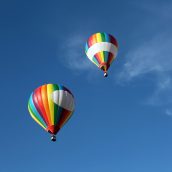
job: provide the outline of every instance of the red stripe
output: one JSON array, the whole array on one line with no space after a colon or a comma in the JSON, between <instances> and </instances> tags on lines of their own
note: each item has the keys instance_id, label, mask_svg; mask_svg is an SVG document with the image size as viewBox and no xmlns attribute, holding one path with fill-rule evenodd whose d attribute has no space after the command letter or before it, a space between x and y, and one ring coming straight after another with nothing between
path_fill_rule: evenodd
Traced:
<instances>
[{"instance_id":1,"label":"red stripe","mask_svg":"<svg viewBox=\"0 0 172 172\"><path fill-rule=\"evenodd\" d=\"M42 118L43 120L46 124L47 126L47 124L40 110L38 103L37 98L35 94L36 93L33 93L32 98L34 105L39 114Z\"/></svg>"},{"instance_id":2,"label":"red stripe","mask_svg":"<svg viewBox=\"0 0 172 172\"><path fill-rule=\"evenodd\" d=\"M118 43L116 39L111 35L110 36L110 42L116 46L118 49Z\"/></svg>"},{"instance_id":3,"label":"red stripe","mask_svg":"<svg viewBox=\"0 0 172 172\"><path fill-rule=\"evenodd\" d=\"M91 47L93 43L93 37L91 36L88 40L88 47Z\"/></svg>"},{"instance_id":4,"label":"red stripe","mask_svg":"<svg viewBox=\"0 0 172 172\"><path fill-rule=\"evenodd\" d=\"M44 108L44 106L42 100L41 91L41 87L37 88L34 92L34 99L36 103L36 107L43 119L47 125L48 127L49 125L49 123L46 112Z\"/></svg>"},{"instance_id":5,"label":"red stripe","mask_svg":"<svg viewBox=\"0 0 172 172\"><path fill-rule=\"evenodd\" d=\"M52 134L58 134L56 133L60 130L59 126L55 125L57 126L51 125L53 126L48 126L47 129L48 132Z\"/></svg>"},{"instance_id":6,"label":"red stripe","mask_svg":"<svg viewBox=\"0 0 172 172\"><path fill-rule=\"evenodd\" d=\"M101 57L101 56L99 52L94 55L97 60L100 66L101 62L102 64Z\"/></svg>"},{"instance_id":7,"label":"red stripe","mask_svg":"<svg viewBox=\"0 0 172 172\"><path fill-rule=\"evenodd\" d=\"M60 119L57 125L57 127L58 125L60 129L64 124L64 123L69 116L71 116L71 111L69 111L65 109L63 109L61 113Z\"/></svg>"},{"instance_id":8,"label":"red stripe","mask_svg":"<svg viewBox=\"0 0 172 172\"><path fill-rule=\"evenodd\" d=\"M108 69L113 59L114 54L113 56L113 54L109 52L108 56L107 67L108 65Z\"/></svg>"}]
</instances>

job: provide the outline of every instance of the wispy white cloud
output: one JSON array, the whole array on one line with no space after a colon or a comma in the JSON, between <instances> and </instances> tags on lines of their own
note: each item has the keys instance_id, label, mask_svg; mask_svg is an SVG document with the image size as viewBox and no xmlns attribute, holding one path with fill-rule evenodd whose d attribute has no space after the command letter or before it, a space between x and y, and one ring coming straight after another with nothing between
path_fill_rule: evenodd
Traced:
<instances>
[{"instance_id":1,"label":"wispy white cloud","mask_svg":"<svg viewBox=\"0 0 172 172\"><path fill-rule=\"evenodd\" d=\"M76 71L89 70L93 68L93 66L89 60L86 56L84 48L85 48L85 43L87 39L82 35L81 34L77 34L70 37L63 43L63 47L61 47L61 50L64 58L62 59L64 63L62 63L72 70Z\"/></svg>"},{"instance_id":2,"label":"wispy white cloud","mask_svg":"<svg viewBox=\"0 0 172 172\"><path fill-rule=\"evenodd\" d=\"M170 1L163 1L159 2L155 1L150 2L152 1L147 1L147 3L143 2L141 2L137 3L137 6L147 11L152 14L157 16L161 19L171 19L172 17L171 12L172 6L172 2Z\"/></svg>"},{"instance_id":3,"label":"wispy white cloud","mask_svg":"<svg viewBox=\"0 0 172 172\"><path fill-rule=\"evenodd\" d=\"M158 76L156 80L153 81L156 83L156 84L154 92L150 96L147 101L148 104L155 106L159 105L160 106L165 106L166 108L172 105L172 98L171 100L172 94L172 89L171 87L172 83L172 79L170 75L167 74L163 76Z\"/></svg>"},{"instance_id":4,"label":"wispy white cloud","mask_svg":"<svg viewBox=\"0 0 172 172\"><path fill-rule=\"evenodd\" d=\"M166 109L165 113L169 116L172 116L172 109Z\"/></svg>"},{"instance_id":5,"label":"wispy white cloud","mask_svg":"<svg viewBox=\"0 0 172 172\"><path fill-rule=\"evenodd\" d=\"M129 82L134 80L138 78L140 78L151 75L153 77L152 81L155 86L154 92L147 98L146 104L147 104L155 106L163 106L168 107L172 105L172 98L171 100L172 94L172 46L171 48L172 42L172 36L168 35L163 35L159 36L156 35L152 40L148 40L144 43L129 51L126 56L126 61L123 66L122 69L117 77L118 78L118 82ZM165 113L167 114L167 110Z\"/></svg>"},{"instance_id":6,"label":"wispy white cloud","mask_svg":"<svg viewBox=\"0 0 172 172\"><path fill-rule=\"evenodd\" d=\"M138 45L133 49L129 51L126 55L126 61L118 77L119 77L120 80L131 80L135 78L145 74L152 73L159 74L162 78L162 73L167 73L171 71L172 71L172 66L171 68L172 62L172 47L171 49L172 41L172 36L166 35L167 36L162 35L160 36L156 36L151 40L146 40L145 43Z\"/></svg>"},{"instance_id":7,"label":"wispy white cloud","mask_svg":"<svg viewBox=\"0 0 172 172\"><path fill-rule=\"evenodd\" d=\"M151 75L153 84L151 84L155 86L154 90L151 95L147 99L146 104L157 106L163 106L167 115L172 115L172 110L168 107L171 107L172 103L172 98L171 100L172 94L172 35L171 30L166 29L162 27L162 24L164 24L164 20L169 19L169 14L171 14L166 11L172 10L172 3L169 5L163 5L163 10L158 11L159 7L153 8L152 12L156 15L161 15L161 19L155 24L157 27L156 32L152 32L152 35L148 34L148 37L145 33L143 40L143 34L141 38L137 38L145 41L138 44L133 48L126 52L125 59L126 60L124 64L116 77L120 83L130 82L131 81L135 81L136 79ZM150 21L143 21L143 26L146 22L146 26ZM144 9L151 11L148 6ZM161 26L160 30L157 26Z\"/></svg>"}]
</instances>

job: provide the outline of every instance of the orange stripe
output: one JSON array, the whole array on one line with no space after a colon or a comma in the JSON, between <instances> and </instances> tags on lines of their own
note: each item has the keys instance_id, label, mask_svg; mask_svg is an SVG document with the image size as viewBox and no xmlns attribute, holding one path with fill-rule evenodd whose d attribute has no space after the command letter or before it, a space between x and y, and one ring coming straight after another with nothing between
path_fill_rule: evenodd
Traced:
<instances>
[{"instance_id":1,"label":"orange stripe","mask_svg":"<svg viewBox=\"0 0 172 172\"><path fill-rule=\"evenodd\" d=\"M48 120L47 115L45 111L42 99L41 91L41 87L40 87L35 90L35 94L36 96L39 109L41 112L41 113L47 124L47 126L50 124Z\"/></svg>"},{"instance_id":2,"label":"orange stripe","mask_svg":"<svg viewBox=\"0 0 172 172\"><path fill-rule=\"evenodd\" d=\"M46 114L46 115L48 119L50 125L51 123L51 121L49 108L47 94L47 85L43 85L41 88L42 102L43 100L44 107Z\"/></svg>"},{"instance_id":3,"label":"orange stripe","mask_svg":"<svg viewBox=\"0 0 172 172\"><path fill-rule=\"evenodd\" d=\"M97 43L96 35L95 33L92 37L93 41L92 39L92 45L96 43Z\"/></svg>"},{"instance_id":4,"label":"orange stripe","mask_svg":"<svg viewBox=\"0 0 172 172\"><path fill-rule=\"evenodd\" d=\"M96 56L95 54L97 61L98 59L99 64L101 64L103 62L101 57L101 53L99 51L97 54L96 52Z\"/></svg>"}]
</instances>

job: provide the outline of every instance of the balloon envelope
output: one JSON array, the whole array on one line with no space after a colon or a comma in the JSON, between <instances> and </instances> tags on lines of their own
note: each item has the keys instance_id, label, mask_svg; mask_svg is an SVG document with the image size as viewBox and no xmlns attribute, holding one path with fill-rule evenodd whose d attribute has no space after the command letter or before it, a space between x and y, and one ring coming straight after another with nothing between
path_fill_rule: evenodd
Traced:
<instances>
[{"instance_id":1,"label":"balloon envelope","mask_svg":"<svg viewBox=\"0 0 172 172\"><path fill-rule=\"evenodd\" d=\"M103 32L98 32L100 33L96 33L89 37L88 41L86 43L85 50L86 54L91 61L97 66L105 72L107 72L108 69L115 58L116 58L118 50L118 44L116 39L111 35Z\"/></svg>"},{"instance_id":2,"label":"balloon envelope","mask_svg":"<svg viewBox=\"0 0 172 172\"><path fill-rule=\"evenodd\" d=\"M43 128L50 133L54 135L61 129L64 124L68 121L72 114L74 110L74 97L72 93L65 87L61 85L53 84L46 84L39 87L33 91L29 99L28 105L28 109L32 118Z\"/></svg>"}]
</instances>

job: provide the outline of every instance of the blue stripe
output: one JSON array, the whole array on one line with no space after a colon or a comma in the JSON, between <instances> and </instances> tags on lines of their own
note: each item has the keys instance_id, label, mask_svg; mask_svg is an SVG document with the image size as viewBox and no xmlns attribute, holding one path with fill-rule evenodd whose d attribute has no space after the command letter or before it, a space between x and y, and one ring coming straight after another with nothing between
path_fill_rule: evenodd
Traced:
<instances>
[{"instance_id":1,"label":"blue stripe","mask_svg":"<svg viewBox=\"0 0 172 172\"><path fill-rule=\"evenodd\" d=\"M86 43L85 48L85 52L89 51L88 50L88 43Z\"/></svg>"},{"instance_id":2,"label":"blue stripe","mask_svg":"<svg viewBox=\"0 0 172 172\"><path fill-rule=\"evenodd\" d=\"M106 40L106 42L110 42L110 38L109 34L105 33L104 33Z\"/></svg>"},{"instance_id":3,"label":"blue stripe","mask_svg":"<svg viewBox=\"0 0 172 172\"><path fill-rule=\"evenodd\" d=\"M98 61L95 56L91 59L99 66L100 65Z\"/></svg>"},{"instance_id":4,"label":"blue stripe","mask_svg":"<svg viewBox=\"0 0 172 172\"><path fill-rule=\"evenodd\" d=\"M45 126L47 126L45 122L44 122L42 118L38 112L35 106L32 98L33 94L34 93L32 93L29 100L29 105L31 109L36 117L37 118L38 118L41 123Z\"/></svg>"}]
</instances>

